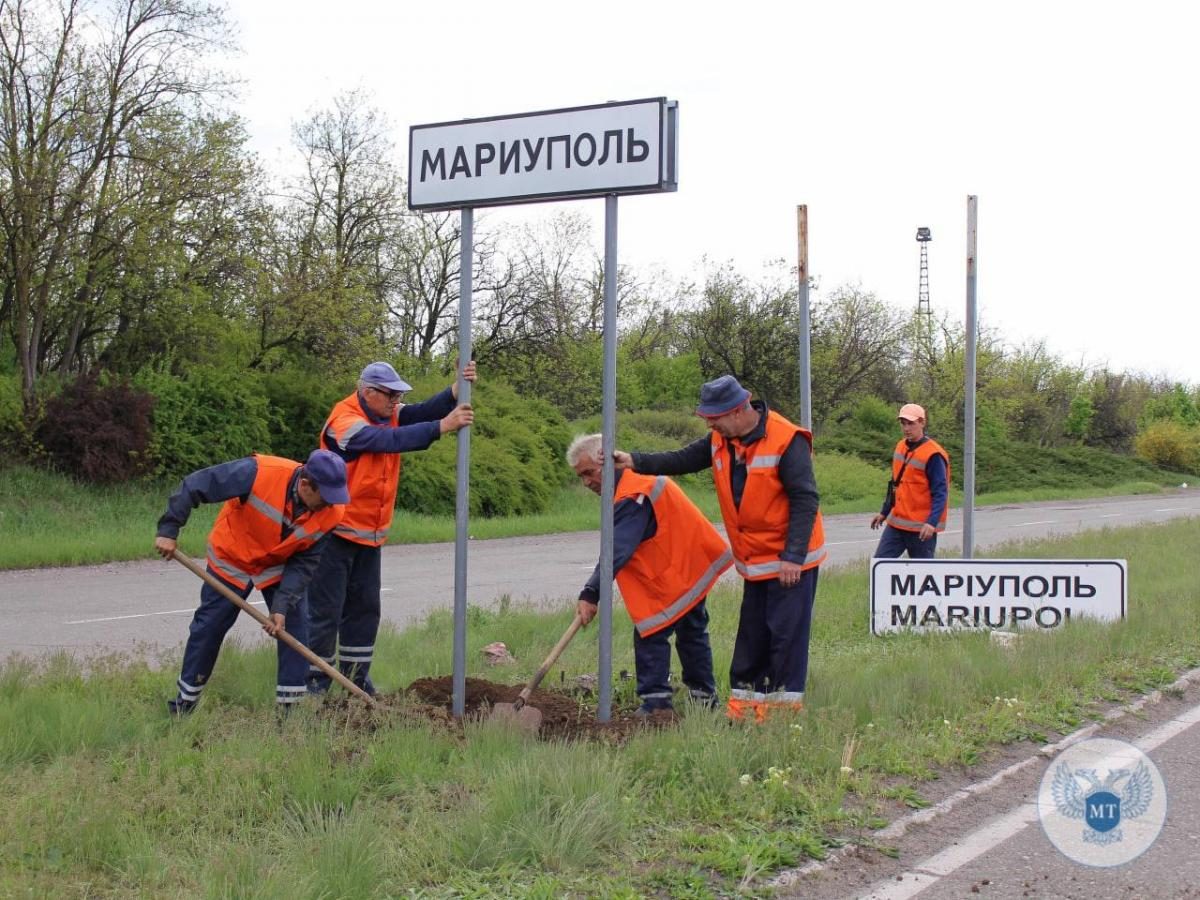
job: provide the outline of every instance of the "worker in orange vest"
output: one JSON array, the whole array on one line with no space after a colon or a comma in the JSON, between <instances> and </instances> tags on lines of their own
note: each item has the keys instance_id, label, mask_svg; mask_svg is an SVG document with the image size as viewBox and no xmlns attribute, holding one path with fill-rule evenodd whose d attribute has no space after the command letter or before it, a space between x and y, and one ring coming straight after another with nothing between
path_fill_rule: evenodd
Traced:
<instances>
[{"instance_id":1,"label":"worker in orange vest","mask_svg":"<svg viewBox=\"0 0 1200 900\"><path fill-rule=\"evenodd\" d=\"M613 452L616 466L640 473L674 475L711 469L736 569L744 578L743 598L731 666L728 711L731 718L763 720L772 709L803 709L807 678L810 631L819 567L826 555L823 525L811 459L811 432L794 424L756 399L730 374L704 384L695 413L705 419L711 433L675 451L656 453Z\"/></svg>"},{"instance_id":2,"label":"worker in orange vest","mask_svg":"<svg viewBox=\"0 0 1200 900\"><path fill-rule=\"evenodd\" d=\"M907 552L910 559L931 559L935 556L938 534L944 531L947 519L951 467L948 454L938 443L925 434L926 413L923 407L912 402L901 406L897 416L903 435L893 451L892 474L882 508L872 519L870 525L873 530L885 526L874 554L875 558L897 558Z\"/></svg>"},{"instance_id":3,"label":"worker in orange vest","mask_svg":"<svg viewBox=\"0 0 1200 900\"><path fill-rule=\"evenodd\" d=\"M362 371L355 391L334 406L319 436L320 446L345 460L352 499L323 556L308 595L310 648L332 666L335 662L343 673L368 694L376 693L369 675L381 614L381 548L387 541L402 469L401 452L424 450L443 435L470 425L474 419L470 404L457 404L457 381L427 401L408 405L402 402L411 385L402 380L391 365L382 361L369 364ZM314 666L309 669L308 691L319 694L329 690L330 678ZM464 379L473 382L477 373L472 360L463 368Z\"/></svg>"},{"instance_id":4,"label":"worker in orange vest","mask_svg":"<svg viewBox=\"0 0 1200 900\"><path fill-rule=\"evenodd\" d=\"M732 555L719 533L676 484L664 476L641 475L630 471L617 471L614 493L613 534L613 571L634 628L634 653L640 716L674 707L669 679L672 633L680 661L682 679L692 701L713 707L717 701L706 605L707 592L733 563ZM598 433L576 437L565 456L583 484L595 493L601 493L602 437ZM576 610L585 626L596 614L599 595L600 571L598 565L579 597Z\"/></svg>"},{"instance_id":5,"label":"worker in orange vest","mask_svg":"<svg viewBox=\"0 0 1200 900\"><path fill-rule=\"evenodd\" d=\"M244 599L257 587L262 591L272 620L263 629L274 637L284 626L301 644L306 642L305 590L332 531L342 519L349 498L345 465L337 455L316 449L304 464L283 458L256 455L203 469L188 475L169 499L166 513L159 519L154 549L168 560L176 550L178 534L194 509L202 503L225 502L208 537L207 571ZM176 697L167 703L173 716L192 712L213 671L223 639L241 610L205 582L201 589L201 601L190 626ZM281 641L278 645L276 702L285 710L305 696L308 662Z\"/></svg>"}]
</instances>

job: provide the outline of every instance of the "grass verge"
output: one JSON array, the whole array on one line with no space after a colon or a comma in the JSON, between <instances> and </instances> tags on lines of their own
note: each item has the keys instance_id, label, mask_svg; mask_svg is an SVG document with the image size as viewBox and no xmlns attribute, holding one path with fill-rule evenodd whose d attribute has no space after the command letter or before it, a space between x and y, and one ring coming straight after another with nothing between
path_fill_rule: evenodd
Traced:
<instances>
[{"instance_id":1,"label":"grass verge","mask_svg":"<svg viewBox=\"0 0 1200 900\"><path fill-rule=\"evenodd\" d=\"M0 569L92 564L153 557L152 542L156 524L175 485L132 484L110 487L78 484L66 478L19 465L0 471ZM562 487L545 513L472 520L471 537L484 539L598 529L600 512L594 496L575 483ZM816 456L816 470L824 514L875 512L879 507L887 474L853 457L835 452ZM1163 490L1154 482L1124 482L1110 487L1015 490L977 496L977 505L1148 493ZM453 516L429 516L398 509L389 542L406 544L454 541L455 527ZM198 508L181 536L181 549L195 557L203 556L206 537L220 507L210 504ZM707 475L686 477L680 484L710 520L720 521L719 506ZM952 504L961 503L961 491L952 492Z\"/></svg>"},{"instance_id":2,"label":"grass verge","mask_svg":"<svg viewBox=\"0 0 1200 900\"><path fill-rule=\"evenodd\" d=\"M372 731L306 707L279 723L272 708L274 661L269 647L227 648L196 715L170 722L163 711L175 672L115 659L91 663L85 679L78 663L61 656L41 665L9 660L0 675L0 896L457 897L704 897L760 893L766 877L848 840L872 843L872 832L904 806L920 806L939 772L978 765L999 745L1067 732L1099 713L1105 703L1167 684L1182 670L1200 665L1199 519L1159 526L1101 532L1002 550L997 555L1128 559L1131 616L1112 626L1082 621L1054 633L1029 633L1008 650L979 635L870 637L864 564L823 573L818 593L808 711L794 720L774 720L759 728L729 726L720 715L689 709L676 729L641 734L624 747L538 742L488 723L469 723L462 734L401 714ZM536 666L572 614L565 599L562 612L548 615L524 609L470 610L468 658L472 675L518 682ZM451 616L441 611L417 628L383 634L374 676L384 690L451 669ZM725 589L710 598L715 663L721 677L727 670L737 612L737 595ZM566 678L593 670L598 638L593 627L576 638L559 665ZM479 649L502 639L522 663L500 675L482 666ZM614 642L614 670L633 669L627 622L621 612ZM620 681L616 701L631 704L630 682Z\"/></svg>"}]
</instances>

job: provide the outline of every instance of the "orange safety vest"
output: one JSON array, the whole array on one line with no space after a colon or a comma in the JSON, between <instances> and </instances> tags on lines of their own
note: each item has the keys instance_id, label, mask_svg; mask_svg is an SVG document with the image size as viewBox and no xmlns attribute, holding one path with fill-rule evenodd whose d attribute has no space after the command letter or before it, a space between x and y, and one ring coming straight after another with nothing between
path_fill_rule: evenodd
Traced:
<instances>
[{"instance_id":1,"label":"orange safety vest","mask_svg":"<svg viewBox=\"0 0 1200 900\"><path fill-rule=\"evenodd\" d=\"M614 504L628 498L645 497L652 504L658 528L653 537L640 543L636 551L616 576L626 608L639 634L644 638L664 629L684 616L703 599L722 574L733 564L733 557L720 534L674 482L664 476L644 475L624 470L614 493Z\"/></svg>"},{"instance_id":2,"label":"orange safety vest","mask_svg":"<svg viewBox=\"0 0 1200 900\"><path fill-rule=\"evenodd\" d=\"M947 499L936 527L937 533L944 530L947 518L951 469L949 455L936 441L928 438L909 454L906 440L900 439L893 453L892 472L893 481L900 478L900 484L896 486L894 504L887 517L887 524L896 529L917 532L925 525L932 510L932 499L926 469L927 461L937 455L943 456L946 465Z\"/></svg>"},{"instance_id":3,"label":"orange safety vest","mask_svg":"<svg viewBox=\"0 0 1200 900\"><path fill-rule=\"evenodd\" d=\"M368 452L346 461L347 484L351 499L342 522L333 530L336 535L351 542L371 546L380 546L386 543L393 516L402 465L401 454ZM343 450L351 437L364 428L397 426L399 409L392 410L389 425L377 425L361 407L357 392L340 401L335 405L321 431L318 442L321 448L335 452ZM328 431L333 431L336 446L329 444Z\"/></svg>"},{"instance_id":4,"label":"orange safety vest","mask_svg":"<svg viewBox=\"0 0 1200 900\"><path fill-rule=\"evenodd\" d=\"M250 493L244 502L238 497L225 502L209 535L207 562L223 579L245 590L251 583L261 589L281 581L287 560L295 554L310 547L336 526L347 508L342 505L332 505L312 513L301 505L294 520L287 517L287 494L293 476L302 463L279 457L256 455L257 473ZM280 537L285 525L292 529L286 537Z\"/></svg>"},{"instance_id":5,"label":"orange safety vest","mask_svg":"<svg viewBox=\"0 0 1200 900\"><path fill-rule=\"evenodd\" d=\"M714 482L737 570L748 581L759 581L777 578L781 569L780 555L786 547L790 506L778 472L780 460L796 434L802 434L812 447L812 433L772 411L768 411L764 437L743 448L737 441L734 447L744 454L747 475L740 506L734 505L729 460L726 440L714 430L711 435L712 470ZM826 557L822 516L818 509L802 569L818 567Z\"/></svg>"}]
</instances>

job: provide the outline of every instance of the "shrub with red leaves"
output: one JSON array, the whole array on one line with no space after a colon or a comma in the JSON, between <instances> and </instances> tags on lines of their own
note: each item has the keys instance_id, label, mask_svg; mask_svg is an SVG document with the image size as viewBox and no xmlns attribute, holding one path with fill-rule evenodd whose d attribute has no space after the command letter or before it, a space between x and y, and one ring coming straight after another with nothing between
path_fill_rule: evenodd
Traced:
<instances>
[{"instance_id":1,"label":"shrub with red leaves","mask_svg":"<svg viewBox=\"0 0 1200 900\"><path fill-rule=\"evenodd\" d=\"M150 419L156 398L124 381L106 381L91 375L81 377L47 402L44 416L34 435L54 466L62 472L88 482L120 483L145 473L150 467L148 450L152 432Z\"/></svg>"}]
</instances>

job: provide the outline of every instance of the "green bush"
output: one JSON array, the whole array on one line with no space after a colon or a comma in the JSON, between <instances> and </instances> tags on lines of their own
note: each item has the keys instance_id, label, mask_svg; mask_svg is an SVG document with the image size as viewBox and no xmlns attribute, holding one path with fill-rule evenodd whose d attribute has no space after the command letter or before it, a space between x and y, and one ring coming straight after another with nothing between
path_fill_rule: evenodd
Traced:
<instances>
[{"instance_id":1,"label":"green bush","mask_svg":"<svg viewBox=\"0 0 1200 900\"><path fill-rule=\"evenodd\" d=\"M355 388L356 373L348 373L341 378L291 368L262 375L261 379L271 410L269 422L270 446L275 455L302 461L317 447L321 430L333 406Z\"/></svg>"},{"instance_id":2,"label":"green bush","mask_svg":"<svg viewBox=\"0 0 1200 900\"><path fill-rule=\"evenodd\" d=\"M21 389L21 379L19 373L0 373L0 449L18 453L27 445L25 424L23 418L23 407Z\"/></svg>"},{"instance_id":3,"label":"green bush","mask_svg":"<svg viewBox=\"0 0 1200 900\"><path fill-rule=\"evenodd\" d=\"M150 449L156 475L178 477L211 465L251 454L273 452L271 433L272 411L260 376L255 373L207 366L190 367L183 375L172 374L163 364L142 369L135 377L135 383L152 393L157 400L153 415L153 436Z\"/></svg>"},{"instance_id":4,"label":"green bush","mask_svg":"<svg viewBox=\"0 0 1200 900\"><path fill-rule=\"evenodd\" d=\"M559 413L547 403L520 397L504 383L489 380L474 387L471 400L477 417L472 427L470 501L471 515L485 517L531 514L544 511L570 475L563 456L571 435ZM455 511L457 439L446 435L425 451L406 454L396 505L401 509L430 514L451 514ZM407 380L414 385L413 399L428 399L446 386L445 380L433 376Z\"/></svg>"},{"instance_id":5,"label":"green bush","mask_svg":"<svg viewBox=\"0 0 1200 900\"><path fill-rule=\"evenodd\" d=\"M1200 473L1200 427L1189 427L1175 420L1161 419L1150 424L1137 438L1135 444L1137 455L1157 466L1174 471Z\"/></svg>"},{"instance_id":6,"label":"green bush","mask_svg":"<svg viewBox=\"0 0 1200 900\"><path fill-rule=\"evenodd\" d=\"M873 466L856 457L836 452L825 452L818 449L813 458L814 472L823 509L839 503L860 500L864 497L877 497L882 502L889 473L882 467Z\"/></svg>"}]
</instances>

